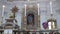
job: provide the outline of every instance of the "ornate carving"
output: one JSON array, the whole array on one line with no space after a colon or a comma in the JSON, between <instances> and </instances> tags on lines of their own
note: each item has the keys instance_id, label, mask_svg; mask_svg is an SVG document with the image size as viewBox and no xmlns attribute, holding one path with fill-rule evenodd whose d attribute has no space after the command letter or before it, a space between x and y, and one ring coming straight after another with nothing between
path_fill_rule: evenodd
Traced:
<instances>
[{"instance_id":1,"label":"ornate carving","mask_svg":"<svg viewBox=\"0 0 60 34\"><path fill-rule=\"evenodd\" d=\"M5 29L13 29L14 28L15 29L19 29L19 26L18 25L14 23L14 19L9 18L11 19L6 19L6 23L2 24L2 27Z\"/></svg>"},{"instance_id":2,"label":"ornate carving","mask_svg":"<svg viewBox=\"0 0 60 34\"><path fill-rule=\"evenodd\" d=\"M39 22L40 18L39 18L40 16L38 16L38 8L35 6L33 5L31 8L30 6L27 6L27 9L26 9L26 16L24 16L25 14L22 15L24 17L22 18L23 21L22 22L23 22L22 28L24 26L24 28L26 28L27 30L31 30L32 29L34 30L34 29L40 29L40 21ZM27 23L28 15L33 14L34 15L34 23L30 21L31 23L29 25L27 25L28 22ZM25 13L25 11L24 11L25 9L23 9L23 13ZM30 20L30 19L29 20ZM32 20L33 21L33 20ZM33 24L32 23L33 23ZM34 25L33 25L34 24Z\"/></svg>"}]
</instances>

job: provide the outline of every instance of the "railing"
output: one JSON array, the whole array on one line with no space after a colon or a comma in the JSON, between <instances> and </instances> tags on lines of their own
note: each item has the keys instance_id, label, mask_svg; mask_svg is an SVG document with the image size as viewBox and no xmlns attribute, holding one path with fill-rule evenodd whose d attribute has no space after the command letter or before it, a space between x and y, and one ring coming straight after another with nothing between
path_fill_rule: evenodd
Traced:
<instances>
[{"instance_id":1,"label":"railing","mask_svg":"<svg viewBox=\"0 0 60 34\"><path fill-rule=\"evenodd\" d=\"M50 34L50 33L53 34L54 33L57 34L57 33L60 29L57 30L56 28L55 30L40 30L40 31L21 31L17 29L12 29L13 31L12 34L45 34L46 33L48 34L49 33ZM5 29L0 29L0 34L4 34L4 31ZM53 32L53 33L52 33Z\"/></svg>"}]
</instances>

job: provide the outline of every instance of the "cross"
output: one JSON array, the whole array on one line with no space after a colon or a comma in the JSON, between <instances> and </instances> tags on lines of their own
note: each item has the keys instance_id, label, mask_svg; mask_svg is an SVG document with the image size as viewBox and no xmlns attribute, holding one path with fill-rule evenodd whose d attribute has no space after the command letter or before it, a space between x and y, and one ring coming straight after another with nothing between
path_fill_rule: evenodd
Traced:
<instances>
[{"instance_id":1,"label":"cross","mask_svg":"<svg viewBox=\"0 0 60 34\"><path fill-rule=\"evenodd\" d=\"M16 13L19 9L15 6L10 10L14 13Z\"/></svg>"}]
</instances>

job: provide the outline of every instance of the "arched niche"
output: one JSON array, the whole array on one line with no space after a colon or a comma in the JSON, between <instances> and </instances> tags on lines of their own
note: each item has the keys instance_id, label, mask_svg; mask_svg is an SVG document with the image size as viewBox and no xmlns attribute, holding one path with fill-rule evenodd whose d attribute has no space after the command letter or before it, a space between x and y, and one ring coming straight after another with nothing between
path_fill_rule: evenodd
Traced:
<instances>
[{"instance_id":1,"label":"arched niche","mask_svg":"<svg viewBox=\"0 0 60 34\"><path fill-rule=\"evenodd\" d=\"M34 20L35 22L34 15L35 14L30 13L27 15L27 25L34 25Z\"/></svg>"},{"instance_id":2,"label":"arched niche","mask_svg":"<svg viewBox=\"0 0 60 34\"><path fill-rule=\"evenodd\" d=\"M35 6L29 7L31 6L27 6L26 11L26 16L25 13L24 9L25 10L24 8L22 15L22 30L24 27L25 31L26 29L29 30L33 29L33 30L38 28L38 26L40 30L40 21L38 13L38 8ZM31 20L29 19L32 18ZM30 21L30 22L29 23L29 21Z\"/></svg>"}]
</instances>

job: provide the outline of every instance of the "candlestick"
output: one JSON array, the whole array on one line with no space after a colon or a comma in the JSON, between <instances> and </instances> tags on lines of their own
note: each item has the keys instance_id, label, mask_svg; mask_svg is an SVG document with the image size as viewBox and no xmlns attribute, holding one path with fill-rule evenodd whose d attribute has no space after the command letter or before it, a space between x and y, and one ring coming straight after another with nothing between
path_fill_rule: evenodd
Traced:
<instances>
[{"instance_id":1,"label":"candlestick","mask_svg":"<svg viewBox=\"0 0 60 34\"><path fill-rule=\"evenodd\" d=\"M38 16L39 14L39 4L37 4L38 6Z\"/></svg>"},{"instance_id":2,"label":"candlestick","mask_svg":"<svg viewBox=\"0 0 60 34\"><path fill-rule=\"evenodd\" d=\"M3 22L4 18L3 20L4 15L4 11L5 5L1 6L3 7L2 14L2 24Z\"/></svg>"},{"instance_id":3,"label":"candlestick","mask_svg":"<svg viewBox=\"0 0 60 34\"><path fill-rule=\"evenodd\" d=\"M26 15L26 7L27 5L25 3L25 17Z\"/></svg>"}]
</instances>

